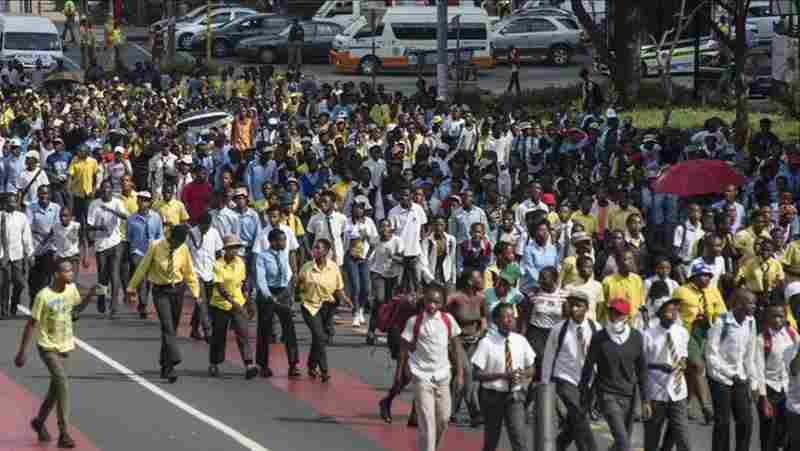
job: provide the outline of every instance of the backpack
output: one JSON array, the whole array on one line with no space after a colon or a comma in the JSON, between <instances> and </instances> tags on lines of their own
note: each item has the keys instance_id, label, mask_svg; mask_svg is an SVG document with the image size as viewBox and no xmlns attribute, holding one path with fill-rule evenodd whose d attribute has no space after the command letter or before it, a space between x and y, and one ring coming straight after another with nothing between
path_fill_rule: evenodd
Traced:
<instances>
[{"instance_id":1,"label":"backpack","mask_svg":"<svg viewBox=\"0 0 800 451\"><path fill-rule=\"evenodd\" d=\"M417 312L416 308L410 309L411 303L406 294L401 294L394 297L380 306L377 311L376 329L387 334L392 328L399 327L403 327L406 321ZM409 308L405 308L407 305Z\"/></svg>"},{"instance_id":2,"label":"backpack","mask_svg":"<svg viewBox=\"0 0 800 451\"><path fill-rule=\"evenodd\" d=\"M556 362L564 341L566 333L568 328L569 320L565 320L559 332L557 346L553 358L552 364L552 368L555 368ZM596 323L592 320L588 320L591 331L593 335L598 332L598 327Z\"/></svg>"},{"instance_id":3,"label":"backpack","mask_svg":"<svg viewBox=\"0 0 800 451\"><path fill-rule=\"evenodd\" d=\"M413 327L413 340L411 343L411 351L415 350L417 341L421 330L422 322L424 315L424 311L416 314ZM439 317L445 325L447 329L448 340L451 336L452 332L452 326L450 320L449 314L443 311L439 311Z\"/></svg>"}]
</instances>

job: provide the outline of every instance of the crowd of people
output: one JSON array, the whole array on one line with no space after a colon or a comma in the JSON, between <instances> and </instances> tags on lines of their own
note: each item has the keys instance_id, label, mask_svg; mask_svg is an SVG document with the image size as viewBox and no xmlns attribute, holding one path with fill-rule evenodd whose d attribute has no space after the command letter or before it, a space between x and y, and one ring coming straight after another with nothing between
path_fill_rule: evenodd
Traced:
<instances>
[{"instance_id":1,"label":"crowd of people","mask_svg":"<svg viewBox=\"0 0 800 451\"><path fill-rule=\"evenodd\" d=\"M276 74L271 68L213 76L176 77L140 63L123 76L55 87L3 83L0 129L2 211L0 215L0 317L14 316L26 289L33 303L16 363L24 366L27 346L33 339L53 379L46 399L31 425L42 442L50 439L44 420L57 407L61 447L75 446L67 431L69 408L64 361L74 346L71 324L90 301L109 321L119 317L126 299L144 320L154 311L161 325L160 376L174 384L182 358L177 333L186 296L194 300L190 337L210 342L208 376L216 377L224 360L228 327L234 331L247 378L271 377L270 346L286 345L290 378L303 378L294 317L300 315L313 337L305 366L306 377L326 384L330 379L327 351L345 318L365 334L365 346L387 345L397 364L393 386L377 407L386 423L392 422L392 400L413 382L419 450L435 451L449 423L458 422L465 403L472 427L484 426L484 450L496 450L504 426L514 451L531 449L525 429L542 384L553 385L560 401L558 449L597 450L589 422L604 417L618 451L630 450L633 417L645 420L645 449L698 449L687 436L690 418L713 425L713 451L729 450L731 419L736 423L736 450L749 450L753 427L751 403L757 403L762 450L800 450L800 363L795 320L800 299L800 232L796 203L800 190L800 147L780 141L766 118L747 143L737 145L727 125L711 118L704 128L667 136L639 127L621 113L601 108L602 96L587 75L584 82L584 111L531 117L519 110L479 112L443 99L421 79L413 96L353 82L319 84L311 73ZM653 189L654 180L678 161L721 158L737 169L746 183L688 199ZM79 283L94 259L98 283ZM255 350L248 341L248 321L258 318ZM203 122L204 113L230 112L229 120Z\"/></svg>"}]
</instances>

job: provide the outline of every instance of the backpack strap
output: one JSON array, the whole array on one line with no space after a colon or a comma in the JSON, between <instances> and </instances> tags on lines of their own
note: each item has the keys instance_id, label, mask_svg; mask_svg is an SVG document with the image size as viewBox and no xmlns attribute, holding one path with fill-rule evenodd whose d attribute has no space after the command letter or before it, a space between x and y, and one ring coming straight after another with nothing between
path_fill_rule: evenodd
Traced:
<instances>
[{"instance_id":1,"label":"backpack strap","mask_svg":"<svg viewBox=\"0 0 800 451\"><path fill-rule=\"evenodd\" d=\"M413 334L412 351L416 349L416 344L419 337L421 330L422 322L424 315L424 311L416 314L413 327ZM447 329L447 334L448 342L452 334L452 327L450 319L448 314L439 310L439 317L445 325Z\"/></svg>"}]
</instances>

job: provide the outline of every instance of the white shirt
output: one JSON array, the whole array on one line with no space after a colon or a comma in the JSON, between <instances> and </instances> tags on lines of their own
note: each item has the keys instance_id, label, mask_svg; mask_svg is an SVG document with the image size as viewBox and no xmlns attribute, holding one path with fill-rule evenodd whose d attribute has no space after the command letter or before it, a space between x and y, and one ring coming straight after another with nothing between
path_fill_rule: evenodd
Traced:
<instances>
[{"instance_id":1,"label":"white shirt","mask_svg":"<svg viewBox=\"0 0 800 451\"><path fill-rule=\"evenodd\" d=\"M720 316L711 327L708 332L705 350L706 364L709 377L723 385L732 386L734 375L750 382L752 390L757 390L759 381L755 365L755 355L756 329L754 317L748 316L741 325L730 311ZM721 337L724 328L726 337Z\"/></svg>"},{"instance_id":2,"label":"white shirt","mask_svg":"<svg viewBox=\"0 0 800 451\"><path fill-rule=\"evenodd\" d=\"M490 333L478 342L477 348L471 359L471 363L485 373L505 373L509 371L522 370L533 367L536 355L525 337L517 333L511 332L507 338L499 333ZM503 392L527 390L527 384L517 384L509 389L509 381L502 379L482 383L482 388ZM512 368L506 368L505 356L506 340L509 340Z\"/></svg>"},{"instance_id":3,"label":"white shirt","mask_svg":"<svg viewBox=\"0 0 800 451\"><path fill-rule=\"evenodd\" d=\"M333 245L333 251L335 255L335 261L338 266L343 266L344 249L343 238L344 229L347 219L344 215L336 211L332 211L329 217L320 212L314 215L309 221L306 231L314 235L315 241L321 238L325 238L331 241ZM330 217L330 222L327 221Z\"/></svg>"},{"instance_id":4,"label":"white shirt","mask_svg":"<svg viewBox=\"0 0 800 451\"><path fill-rule=\"evenodd\" d=\"M362 240L364 252L364 256L369 255L369 251L371 248L370 243L374 243L378 238L378 232L374 222L370 217L364 217L362 222L353 223L351 218L346 218L344 230L344 248L349 250L351 241L360 238L365 237L367 238Z\"/></svg>"},{"instance_id":5,"label":"white shirt","mask_svg":"<svg viewBox=\"0 0 800 451\"><path fill-rule=\"evenodd\" d=\"M205 282L209 282L213 281L213 270L217 253L222 251L223 243L219 233L216 228L210 227L206 234L202 235L199 227L193 227L190 232L187 242L192 258L193 267L198 276L198 278Z\"/></svg>"},{"instance_id":6,"label":"white shirt","mask_svg":"<svg viewBox=\"0 0 800 451\"><path fill-rule=\"evenodd\" d=\"M252 252L255 253L263 252L272 248L268 238L273 226L268 220L254 242ZM280 224L279 228L286 236L286 246L282 252L281 258L285 257L288 262L289 253L299 249L299 243L293 231L288 225ZM287 277L290 281L293 276L291 265L287 265Z\"/></svg>"},{"instance_id":7,"label":"white shirt","mask_svg":"<svg viewBox=\"0 0 800 451\"><path fill-rule=\"evenodd\" d=\"M0 221L2 221L2 217L6 217L6 234L5 239L8 252L8 259L13 262L32 257L34 252L32 233L30 227L27 217L24 213L17 211L10 213L3 211L0 215ZM0 257L4 257L4 249L0 245Z\"/></svg>"},{"instance_id":8,"label":"white shirt","mask_svg":"<svg viewBox=\"0 0 800 451\"><path fill-rule=\"evenodd\" d=\"M153 193L160 195L164 182L164 178L165 174L175 174L175 165L177 160L177 156L171 153L164 155L163 153L159 153L151 158L149 162L150 186Z\"/></svg>"},{"instance_id":9,"label":"white shirt","mask_svg":"<svg viewBox=\"0 0 800 451\"><path fill-rule=\"evenodd\" d=\"M540 200L538 203L534 203L531 199L527 199L519 204L515 210L515 220L518 225L524 228L526 227L525 217L528 212L531 211L541 210L545 212L549 212L549 207Z\"/></svg>"},{"instance_id":10,"label":"white shirt","mask_svg":"<svg viewBox=\"0 0 800 451\"><path fill-rule=\"evenodd\" d=\"M78 256L80 252L79 245L80 244L79 239L80 224L74 220L66 226L63 226L60 220L54 225L53 232L53 239L56 251L56 255L61 258L73 257Z\"/></svg>"},{"instance_id":11,"label":"white shirt","mask_svg":"<svg viewBox=\"0 0 800 451\"><path fill-rule=\"evenodd\" d=\"M773 390L779 393L786 391L788 387L789 377L788 371L783 361L783 357L786 350L794 345L797 340L789 331L786 326L776 332L769 328L771 340L769 356L765 353L765 341L764 332L758 335L756 340L755 361L757 372L762 382L759 387L759 394L766 396L767 392L767 386Z\"/></svg>"},{"instance_id":12,"label":"white shirt","mask_svg":"<svg viewBox=\"0 0 800 451\"><path fill-rule=\"evenodd\" d=\"M800 349L800 344L795 344L785 349L783 356L783 364L788 376L786 394L786 407L788 411L796 414L800 414L800 374L792 377L790 370L790 366L792 361Z\"/></svg>"},{"instance_id":13,"label":"white shirt","mask_svg":"<svg viewBox=\"0 0 800 451\"><path fill-rule=\"evenodd\" d=\"M644 355L648 365L652 364L665 365L674 367L680 359L688 357L689 332L677 321L668 330L659 325L642 330L644 343ZM676 385L676 378L679 373L667 373L661 370L648 368L648 382L647 386L648 398L655 401L679 401L685 399L688 395L687 382L684 374L680 383ZM677 361L673 361L673 354L667 349L666 342L668 333L671 338Z\"/></svg>"},{"instance_id":14,"label":"white shirt","mask_svg":"<svg viewBox=\"0 0 800 451\"><path fill-rule=\"evenodd\" d=\"M542 376L541 380L545 383L551 383L553 379L558 379L576 386L580 383L581 375L584 363L593 334L592 324L590 322L594 323L594 330L598 332L603 329L591 319L585 319L579 325L573 320L567 320L557 323L550 331L545 347L542 363ZM583 334L585 347L582 358L579 359L578 351L577 332L579 327ZM557 356L555 355L562 330L566 323L567 329L562 344Z\"/></svg>"},{"instance_id":15,"label":"white shirt","mask_svg":"<svg viewBox=\"0 0 800 451\"><path fill-rule=\"evenodd\" d=\"M423 225L427 224L427 216L423 208L415 203L412 203L409 209L402 208L402 205L397 205L390 210L388 217L392 228L394 232L401 240L404 244L403 255L407 257L419 256L422 252L421 239L421 230Z\"/></svg>"},{"instance_id":16,"label":"white shirt","mask_svg":"<svg viewBox=\"0 0 800 451\"><path fill-rule=\"evenodd\" d=\"M696 244L705 234L701 224L696 225L696 226L687 221L685 223L676 227L674 232L673 241L673 247L678 250L678 255L683 262L690 262L693 258L695 250Z\"/></svg>"},{"instance_id":17,"label":"white shirt","mask_svg":"<svg viewBox=\"0 0 800 451\"><path fill-rule=\"evenodd\" d=\"M416 377L428 381L432 380L438 382L448 380L450 376L451 366L448 351L449 340L460 335L462 331L455 319L447 312L437 312L433 316L424 312L414 351L410 353L408 362L411 374ZM401 337L409 343L414 343L414 328L417 318L417 314L408 319ZM447 315L450 323L450 335L448 338L448 328L440 316Z\"/></svg>"},{"instance_id":18,"label":"white shirt","mask_svg":"<svg viewBox=\"0 0 800 451\"><path fill-rule=\"evenodd\" d=\"M380 240L376 242L375 249L370 264L370 271L376 273L385 278L399 277L402 272L402 267L399 262L395 261L393 257L402 252L402 243L399 237L392 235L389 240L385 241Z\"/></svg>"},{"instance_id":19,"label":"white shirt","mask_svg":"<svg viewBox=\"0 0 800 451\"><path fill-rule=\"evenodd\" d=\"M108 208L127 215L127 210L122 200L114 197L108 202L98 199L92 201L89 207L87 218L87 224L96 227L105 227L103 231L98 230L94 232L95 244L95 251L101 252L109 249L121 243L122 237L120 230L120 218L107 210Z\"/></svg>"},{"instance_id":20,"label":"white shirt","mask_svg":"<svg viewBox=\"0 0 800 451\"><path fill-rule=\"evenodd\" d=\"M20 193L27 188L21 202L26 206L38 201L38 190L40 186L49 185L49 180L46 173L38 167L33 170L34 171L23 170L16 179L16 186Z\"/></svg>"}]
</instances>

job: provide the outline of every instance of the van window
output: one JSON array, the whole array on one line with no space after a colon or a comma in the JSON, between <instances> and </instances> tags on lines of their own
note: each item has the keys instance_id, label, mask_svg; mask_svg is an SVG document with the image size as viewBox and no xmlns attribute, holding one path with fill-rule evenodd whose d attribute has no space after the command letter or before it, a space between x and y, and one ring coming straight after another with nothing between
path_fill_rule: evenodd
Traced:
<instances>
[{"instance_id":1,"label":"van window","mask_svg":"<svg viewBox=\"0 0 800 451\"><path fill-rule=\"evenodd\" d=\"M454 40L458 39L465 40L487 40L487 30L485 24L462 24L460 28L456 27L450 27L448 33L448 40Z\"/></svg>"},{"instance_id":2,"label":"van window","mask_svg":"<svg viewBox=\"0 0 800 451\"><path fill-rule=\"evenodd\" d=\"M359 31L354 37L355 39L359 39L372 37L372 29L371 25L367 25L362 28ZM384 25L380 24L375 27L375 37L379 37L383 35Z\"/></svg>"},{"instance_id":3,"label":"van window","mask_svg":"<svg viewBox=\"0 0 800 451\"><path fill-rule=\"evenodd\" d=\"M393 23L392 28L397 39L404 40L436 40L436 25L432 23L431 24L413 23Z\"/></svg>"},{"instance_id":4,"label":"van window","mask_svg":"<svg viewBox=\"0 0 800 451\"><path fill-rule=\"evenodd\" d=\"M20 32L6 32L4 37L5 41L4 49L11 50L42 51L56 51L60 50L60 37L56 34Z\"/></svg>"},{"instance_id":5,"label":"van window","mask_svg":"<svg viewBox=\"0 0 800 451\"><path fill-rule=\"evenodd\" d=\"M578 30L580 29L578 25L574 20L565 18L557 18L556 20L560 23L566 28L572 30Z\"/></svg>"}]
</instances>

